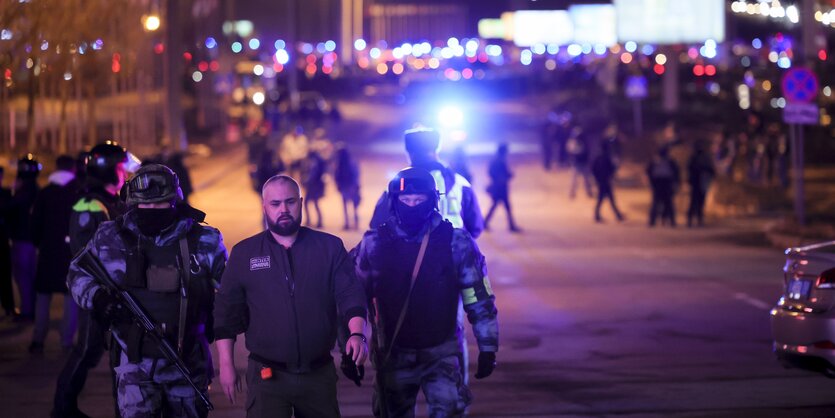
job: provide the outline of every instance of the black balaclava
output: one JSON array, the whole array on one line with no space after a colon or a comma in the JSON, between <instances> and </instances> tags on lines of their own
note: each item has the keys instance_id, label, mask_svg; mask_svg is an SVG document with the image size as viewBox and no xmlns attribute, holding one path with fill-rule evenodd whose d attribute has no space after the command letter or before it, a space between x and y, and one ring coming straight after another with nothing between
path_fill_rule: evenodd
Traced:
<instances>
[{"instance_id":1,"label":"black balaclava","mask_svg":"<svg viewBox=\"0 0 835 418\"><path fill-rule=\"evenodd\" d=\"M158 236L161 232L175 222L177 213L176 208L172 206L168 208L135 208L135 218L137 226L142 234L148 237Z\"/></svg>"},{"instance_id":2,"label":"black balaclava","mask_svg":"<svg viewBox=\"0 0 835 418\"><path fill-rule=\"evenodd\" d=\"M395 203L395 212L398 220L398 224L402 230L411 236L416 235L430 218L435 208L435 203L433 199L427 199L426 201L414 206L410 206L398 200Z\"/></svg>"}]
</instances>

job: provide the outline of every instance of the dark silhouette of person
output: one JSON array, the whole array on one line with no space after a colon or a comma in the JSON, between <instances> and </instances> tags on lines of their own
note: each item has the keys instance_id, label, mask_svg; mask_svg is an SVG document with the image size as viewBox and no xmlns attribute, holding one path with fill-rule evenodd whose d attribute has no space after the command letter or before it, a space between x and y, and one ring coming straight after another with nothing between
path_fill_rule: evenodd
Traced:
<instances>
[{"instance_id":1,"label":"dark silhouette of person","mask_svg":"<svg viewBox=\"0 0 835 418\"><path fill-rule=\"evenodd\" d=\"M589 169L590 156L589 147L589 139L585 131L580 127L575 127L572 137L568 141L566 147L570 157L570 161L573 168L569 197L573 200L576 196L577 182L582 181L588 197L593 197Z\"/></svg>"},{"instance_id":2,"label":"dark silhouette of person","mask_svg":"<svg viewBox=\"0 0 835 418\"><path fill-rule=\"evenodd\" d=\"M705 144L700 141L694 144L693 152L688 162L687 168L688 172L688 181L690 188L690 203L687 216L687 226L691 227L695 221L698 226L704 226L704 213L705 199L711 183L716 174L713 162L709 153L705 151Z\"/></svg>"},{"instance_id":3,"label":"dark silhouette of person","mask_svg":"<svg viewBox=\"0 0 835 418\"><path fill-rule=\"evenodd\" d=\"M11 190L2 186L2 181L5 173L4 167L0 166L0 303L7 317L12 317L16 314L15 310L14 293L12 282L11 259L11 250L9 234L9 209L11 204L12 196Z\"/></svg>"},{"instance_id":4,"label":"dark silhouette of person","mask_svg":"<svg viewBox=\"0 0 835 418\"><path fill-rule=\"evenodd\" d=\"M304 216L307 226L311 226L311 217L309 213L309 204L313 204L317 217L315 228L322 228L323 224L322 216L318 201L324 196L325 186L323 177L326 169L326 163L317 152L310 152L302 165L302 183L305 191L304 202Z\"/></svg>"},{"instance_id":5,"label":"dark silhouette of person","mask_svg":"<svg viewBox=\"0 0 835 418\"><path fill-rule=\"evenodd\" d=\"M349 206L353 206L353 229L358 229L358 214L357 210L360 200L359 170L357 165L353 160L347 148L340 148L337 152L334 173L334 180L339 191L342 197L343 204L344 222L343 230L347 230L352 229L349 214Z\"/></svg>"},{"instance_id":6,"label":"dark silhouette of person","mask_svg":"<svg viewBox=\"0 0 835 418\"><path fill-rule=\"evenodd\" d=\"M498 146L495 156L490 163L488 172L492 183L486 188L493 201L484 221L485 230L489 229L489 223L498 205L503 202L506 212L510 232L520 232L513 219L511 207L509 200L509 182L514 175L509 168L507 160L508 152L508 145L503 143Z\"/></svg>"},{"instance_id":7,"label":"dark silhouette of person","mask_svg":"<svg viewBox=\"0 0 835 418\"><path fill-rule=\"evenodd\" d=\"M680 176L678 164L669 156L669 147L663 145L647 166L646 170L652 192L652 201L649 214L649 226L653 227L660 214L662 226L667 221L672 228L676 226L674 202L674 196L677 190L680 180Z\"/></svg>"},{"instance_id":8,"label":"dark silhouette of person","mask_svg":"<svg viewBox=\"0 0 835 418\"><path fill-rule=\"evenodd\" d=\"M613 211L618 221L623 221L624 217L617 207L613 192L612 181L616 173L618 167L614 153L613 144L610 140L602 141L600 152L592 162L591 169L592 174L597 185L598 192L597 201L595 208L595 222L602 222L602 218L600 212L604 199L608 199L611 205Z\"/></svg>"}]
</instances>

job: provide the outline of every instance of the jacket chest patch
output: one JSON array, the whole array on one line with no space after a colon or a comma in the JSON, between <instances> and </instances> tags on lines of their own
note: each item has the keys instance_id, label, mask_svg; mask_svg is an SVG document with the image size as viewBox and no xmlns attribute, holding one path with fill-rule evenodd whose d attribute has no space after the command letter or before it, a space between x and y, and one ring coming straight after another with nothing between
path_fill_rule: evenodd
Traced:
<instances>
[{"instance_id":1,"label":"jacket chest patch","mask_svg":"<svg viewBox=\"0 0 835 418\"><path fill-rule=\"evenodd\" d=\"M262 257L254 257L250 259L250 271L254 271L259 270L268 269L271 267L271 263L270 256L266 256Z\"/></svg>"}]
</instances>

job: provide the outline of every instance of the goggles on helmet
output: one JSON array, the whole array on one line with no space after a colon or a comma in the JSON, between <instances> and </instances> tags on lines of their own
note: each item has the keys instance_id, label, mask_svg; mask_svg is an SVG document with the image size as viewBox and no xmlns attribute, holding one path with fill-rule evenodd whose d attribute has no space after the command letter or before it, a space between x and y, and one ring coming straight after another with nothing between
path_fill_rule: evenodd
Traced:
<instances>
[{"instance_id":1,"label":"goggles on helmet","mask_svg":"<svg viewBox=\"0 0 835 418\"><path fill-rule=\"evenodd\" d=\"M129 193L131 198L140 201L150 201L166 197L171 194L177 187L172 176L159 172L140 173L129 180Z\"/></svg>"}]
</instances>

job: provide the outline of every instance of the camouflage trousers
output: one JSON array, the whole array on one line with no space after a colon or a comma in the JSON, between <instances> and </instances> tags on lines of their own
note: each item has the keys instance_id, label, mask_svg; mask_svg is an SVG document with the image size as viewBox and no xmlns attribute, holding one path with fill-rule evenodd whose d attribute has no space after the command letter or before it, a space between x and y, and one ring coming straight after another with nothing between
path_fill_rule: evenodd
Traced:
<instances>
[{"instance_id":1,"label":"camouflage trousers","mask_svg":"<svg viewBox=\"0 0 835 418\"><path fill-rule=\"evenodd\" d=\"M117 380L117 404L122 417L127 418L175 417L202 418L208 416L208 411L191 386L185 381L175 366L164 359L143 358L139 363L130 363L123 351L119 365L114 369ZM192 379L205 391L208 385L208 376L205 361L187 361L193 374Z\"/></svg>"},{"instance_id":2,"label":"camouflage trousers","mask_svg":"<svg viewBox=\"0 0 835 418\"><path fill-rule=\"evenodd\" d=\"M410 349L394 348L387 364L377 370L372 401L374 415L380 418L383 407L388 411L387 416L393 418L414 417L417 393L422 390L427 402L429 416L433 418L450 417L463 417L471 399L471 393L463 381L460 360L459 341L454 340L426 349Z\"/></svg>"}]
</instances>

